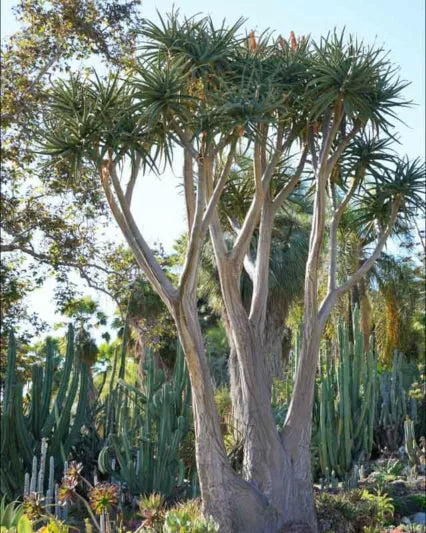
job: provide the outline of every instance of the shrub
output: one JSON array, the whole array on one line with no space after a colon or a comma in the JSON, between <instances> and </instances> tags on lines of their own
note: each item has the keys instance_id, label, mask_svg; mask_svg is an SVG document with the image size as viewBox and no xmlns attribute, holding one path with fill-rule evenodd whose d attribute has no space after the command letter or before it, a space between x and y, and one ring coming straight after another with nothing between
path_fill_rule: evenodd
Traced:
<instances>
[{"instance_id":1,"label":"shrub","mask_svg":"<svg viewBox=\"0 0 426 533\"><path fill-rule=\"evenodd\" d=\"M207 520L202 517L201 512L200 504L199 500L189 500L189 501L179 505L166 513L164 532L167 533L217 533L219 530L219 526L210 516Z\"/></svg>"},{"instance_id":2,"label":"shrub","mask_svg":"<svg viewBox=\"0 0 426 533\"><path fill-rule=\"evenodd\" d=\"M6 505L6 499L5 495L1 498L0 507L0 528L6 528L6 532L14 527L16 527L20 519L24 512L23 506L17 502L12 502Z\"/></svg>"}]
</instances>

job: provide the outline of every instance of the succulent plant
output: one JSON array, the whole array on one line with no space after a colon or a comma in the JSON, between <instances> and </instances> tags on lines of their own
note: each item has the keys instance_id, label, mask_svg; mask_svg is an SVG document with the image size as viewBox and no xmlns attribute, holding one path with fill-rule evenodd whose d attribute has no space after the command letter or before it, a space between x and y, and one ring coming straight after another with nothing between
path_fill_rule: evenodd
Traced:
<instances>
[{"instance_id":1,"label":"succulent plant","mask_svg":"<svg viewBox=\"0 0 426 533\"><path fill-rule=\"evenodd\" d=\"M81 437L81 428L88 423L89 412L87 408L87 386L88 368L76 355L74 349L74 332L72 326L68 329L66 354L57 392L54 394L54 368L55 346L51 339L47 340L45 350L46 354L44 365L33 365L31 386L28 392L29 404L24 406L23 383L19 382L16 371L16 342L12 332L9 338L6 377L1 425L2 436L0 446L1 472L1 491L11 498L22 495L26 474L33 472L30 490L43 493L46 483L46 457L53 457L55 465L60 469L72 448ZM37 458L39 454L41 462L37 477L34 474L34 466L37 471ZM54 497L51 489L50 498Z\"/></svg>"}]
</instances>

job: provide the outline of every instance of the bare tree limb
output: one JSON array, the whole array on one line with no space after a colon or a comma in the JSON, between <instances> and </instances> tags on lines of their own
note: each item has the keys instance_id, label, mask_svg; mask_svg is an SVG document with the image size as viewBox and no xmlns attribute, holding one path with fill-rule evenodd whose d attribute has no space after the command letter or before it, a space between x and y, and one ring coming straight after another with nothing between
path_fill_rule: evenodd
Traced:
<instances>
[{"instance_id":1,"label":"bare tree limb","mask_svg":"<svg viewBox=\"0 0 426 533\"><path fill-rule=\"evenodd\" d=\"M235 241L231 254L231 258L238 266L238 268L242 267L245 256L248 250L249 246L254 230L258 224L264 197L264 195L268 189L270 182L279 162L284 150L289 149L294 139L294 132L290 133L284 145L282 141L284 132L282 125L278 126L276 146L274 153L264 172L261 180L262 184L262 195L259 195L257 185L256 191L239 233Z\"/></svg>"},{"instance_id":2,"label":"bare tree limb","mask_svg":"<svg viewBox=\"0 0 426 533\"><path fill-rule=\"evenodd\" d=\"M58 266L63 266L73 268L80 270L84 268L92 268L100 271L106 274L112 274L113 272L103 267L99 264L87 263L82 264L74 261L58 260L47 254L42 252L36 252L32 247L24 246L14 243L10 243L8 244L0 245L0 252L3 253L19 251L36 259L46 264L50 264L54 263Z\"/></svg>"},{"instance_id":3,"label":"bare tree limb","mask_svg":"<svg viewBox=\"0 0 426 533\"><path fill-rule=\"evenodd\" d=\"M359 267L357 271L346 280L341 286L337 287L327 294L320 307L318 314L318 318L320 323L320 327L323 327L338 296L343 294L355 285L371 268L376 260L380 255L387 240L395 224L400 206L402 202L402 198L399 196L394 199L391 213L388 224L379 236L374 250L368 259Z\"/></svg>"},{"instance_id":4,"label":"bare tree limb","mask_svg":"<svg viewBox=\"0 0 426 533\"><path fill-rule=\"evenodd\" d=\"M300 179L302 173L306 162L308 151L308 145L305 145L297 168L295 173L287 184L284 186L282 188L273 200L273 206L275 212L280 208L282 204L288 197L295 188Z\"/></svg>"},{"instance_id":5,"label":"bare tree limb","mask_svg":"<svg viewBox=\"0 0 426 533\"><path fill-rule=\"evenodd\" d=\"M252 282L253 283L255 276L255 263L249 251L244 258L244 262L243 265L246 272Z\"/></svg>"},{"instance_id":6,"label":"bare tree limb","mask_svg":"<svg viewBox=\"0 0 426 533\"><path fill-rule=\"evenodd\" d=\"M318 164L317 149L315 145L315 137L314 133L313 128L314 127L310 126L308 128L308 142L309 148L311 155L312 161L312 165L314 169L315 173L318 169Z\"/></svg>"},{"instance_id":7,"label":"bare tree limb","mask_svg":"<svg viewBox=\"0 0 426 533\"><path fill-rule=\"evenodd\" d=\"M330 225L330 235L329 254L330 260L328 282L328 292L334 290L336 285L337 257L337 232L341 217L344 211L355 191L359 183L359 179L354 178L350 187L339 206L336 207Z\"/></svg>"},{"instance_id":8,"label":"bare tree limb","mask_svg":"<svg viewBox=\"0 0 426 533\"><path fill-rule=\"evenodd\" d=\"M263 203L260 222L258 243L257 247L255 269L253 281L253 291L249 315L249 319L254 325L259 333L264 331L264 324L266 316L266 309L268 296L269 274L269 264L274 214L273 205L268 194Z\"/></svg>"},{"instance_id":9,"label":"bare tree limb","mask_svg":"<svg viewBox=\"0 0 426 533\"><path fill-rule=\"evenodd\" d=\"M190 152L187 148L184 148L184 165L183 169L184 179L184 185L185 201L187 214L188 232L190 232L193 225L194 218L195 212L195 198L193 168L193 158Z\"/></svg>"},{"instance_id":10,"label":"bare tree limb","mask_svg":"<svg viewBox=\"0 0 426 533\"><path fill-rule=\"evenodd\" d=\"M183 268L179 282L179 292L187 290L195 290L195 275L198 264L198 258L200 251L202 239L202 223L204 210L206 190L206 177L205 158L198 160L198 179L196 196L195 209L192 226L190 230L189 240ZM188 283L189 278L192 278L192 281Z\"/></svg>"},{"instance_id":11,"label":"bare tree limb","mask_svg":"<svg viewBox=\"0 0 426 533\"><path fill-rule=\"evenodd\" d=\"M341 141L337 149L333 153L328 160L327 164L330 170L333 168L337 161L349 144L350 142L360 130L362 126L358 125L353 127L349 134Z\"/></svg>"},{"instance_id":12,"label":"bare tree limb","mask_svg":"<svg viewBox=\"0 0 426 533\"><path fill-rule=\"evenodd\" d=\"M224 167L220 176L214 188L211 196L208 201L204 216L203 215L202 226L203 226L202 230L205 234L208 228L212 214L213 210L215 210L218 204L221 195L228 179L232 165L234 161L235 154L237 142L235 138L231 145Z\"/></svg>"},{"instance_id":13,"label":"bare tree limb","mask_svg":"<svg viewBox=\"0 0 426 533\"><path fill-rule=\"evenodd\" d=\"M154 286L166 305L170 310L176 302L177 292L165 274L152 253L152 252L140 233L131 213L122 191L117 177L115 165L109 160L104 160L102 166L101 179L106 196L112 212L129 245L134 253L137 261L149 280ZM115 200L109 184L109 178L111 178L121 209L120 209Z\"/></svg>"},{"instance_id":14,"label":"bare tree limb","mask_svg":"<svg viewBox=\"0 0 426 533\"><path fill-rule=\"evenodd\" d=\"M173 121L173 126L177 134L179 139L183 145L185 149L189 152L194 159L197 159L199 155L197 151L192 144L191 140L187 133L180 127L176 120Z\"/></svg>"},{"instance_id":15,"label":"bare tree limb","mask_svg":"<svg viewBox=\"0 0 426 533\"><path fill-rule=\"evenodd\" d=\"M323 128L323 140L318 160L319 170L322 174L326 169L330 152L337 133L338 133L343 116L343 107L341 99L335 101L333 119L330 124L329 122L324 123ZM332 167L331 165L329 172Z\"/></svg>"},{"instance_id":16,"label":"bare tree limb","mask_svg":"<svg viewBox=\"0 0 426 533\"><path fill-rule=\"evenodd\" d=\"M184 265L179 284L179 291L185 290L185 286L192 276L192 284L190 281L189 286L195 290L195 276L197 269L199 256L202 244L204 240L221 195L229 175L235 154L237 139L235 138L232 143L223 169L213 190L213 168L214 160L209 156L198 159L198 183L196 199L196 208ZM219 231L217 218L216 223L216 231Z\"/></svg>"},{"instance_id":17,"label":"bare tree limb","mask_svg":"<svg viewBox=\"0 0 426 533\"><path fill-rule=\"evenodd\" d=\"M132 165L131 175L129 181L127 185L125 194L125 198L130 208L134 188L136 181L140 168L141 160L141 156L138 154L136 154L134 163Z\"/></svg>"}]
</instances>

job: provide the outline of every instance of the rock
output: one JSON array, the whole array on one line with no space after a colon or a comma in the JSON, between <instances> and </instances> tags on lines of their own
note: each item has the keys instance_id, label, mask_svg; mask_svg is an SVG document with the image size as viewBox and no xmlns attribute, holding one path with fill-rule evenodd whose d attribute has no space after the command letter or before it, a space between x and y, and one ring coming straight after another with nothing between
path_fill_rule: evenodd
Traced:
<instances>
[{"instance_id":1,"label":"rock","mask_svg":"<svg viewBox=\"0 0 426 533\"><path fill-rule=\"evenodd\" d=\"M400 496L406 494L408 491L407 485L405 481L401 479L397 479L388 484L388 489L392 494L393 495L398 495Z\"/></svg>"},{"instance_id":2,"label":"rock","mask_svg":"<svg viewBox=\"0 0 426 533\"><path fill-rule=\"evenodd\" d=\"M397 454L400 459L404 459L407 455L404 446L402 446L398 449Z\"/></svg>"},{"instance_id":3,"label":"rock","mask_svg":"<svg viewBox=\"0 0 426 533\"><path fill-rule=\"evenodd\" d=\"M426 513L424 512L416 512L412 517L412 522L415 524L422 525L426 525Z\"/></svg>"},{"instance_id":4,"label":"rock","mask_svg":"<svg viewBox=\"0 0 426 533\"><path fill-rule=\"evenodd\" d=\"M293 523L295 524L288 525L283 528L280 533L311 533L312 531L310 527L306 524L298 523Z\"/></svg>"}]
</instances>

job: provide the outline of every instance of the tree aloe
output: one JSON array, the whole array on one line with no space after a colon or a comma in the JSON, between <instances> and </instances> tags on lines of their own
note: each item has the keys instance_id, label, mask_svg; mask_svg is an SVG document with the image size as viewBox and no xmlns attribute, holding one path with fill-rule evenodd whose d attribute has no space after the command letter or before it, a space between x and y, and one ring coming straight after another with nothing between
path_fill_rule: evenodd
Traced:
<instances>
[{"instance_id":1,"label":"tree aloe","mask_svg":"<svg viewBox=\"0 0 426 533\"><path fill-rule=\"evenodd\" d=\"M45 117L44 153L69 165L77 176L85 164L95 168L112 213L141 269L172 315L185 355L191 382L198 472L204 512L214 517L223 532L276 532L291 524L299 524L303 531L317 531L312 487L310 450L313 392L321 334L336 300L365 275L381 252L399 215L417 206L425 177L421 162L392 159L379 173L356 164L355 140L368 132L389 136L399 106L404 105L401 94L406 84L399 81L383 51L334 33L314 44L308 39L261 37L239 35L242 19L234 25L215 27L210 17L179 20L175 12L158 25L146 20L142 29L144 43L140 59L125 80L114 74L103 80L96 76L88 80L76 75L54 83ZM273 221L282 205L296 188L315 196L305 276L303 335L293 394L282 433L278 433L270 405L270 384L266 364L265 333ZM212 388L207 358L197 313L197 277L201 248L209 232L213 246L230 339L236 355L241 409L238 416L244 432L244 477L239 477L228 463ZM178 283L173 283L160 265L137 226L131 210L135 181L149 168L159 169L161 159L169 164L178 149L184 154L183 185L188 227L188 244ZM350 203L358 206L360 215L358 222L375 229L372 253L347 279L337 279L337 233L343 212ZM231 236L222 225L217 206L236 159L245 151L251 156L253 167L253 191L245 215ZM246 264L252 268L252 295L249 307L243 304L239 281ZM328 288L320 304L318 271L323 262L328 229ZM350 166L340 165L344 154L353 152L355 160ZM255 230L259 235L249 263L247 259ZM302 187L300 183L310 178L310 187ZM284 164L292 154L294 164Z\"/></svg>"}]
</instances>

